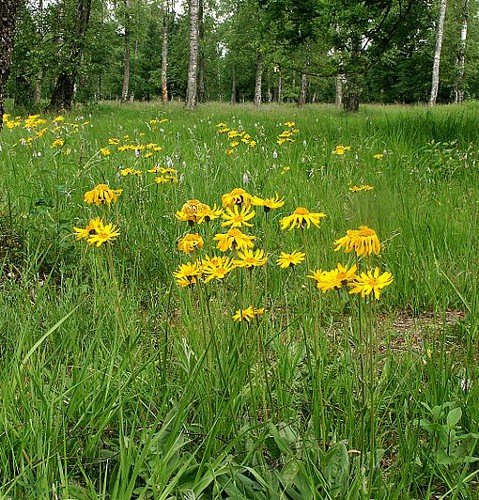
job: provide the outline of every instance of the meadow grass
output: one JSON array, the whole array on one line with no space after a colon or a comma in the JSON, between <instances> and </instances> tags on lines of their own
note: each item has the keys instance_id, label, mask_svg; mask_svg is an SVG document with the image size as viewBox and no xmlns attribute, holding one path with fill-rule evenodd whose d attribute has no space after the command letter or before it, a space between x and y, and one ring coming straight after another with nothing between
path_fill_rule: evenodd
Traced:
<instances>
[{"instance_id":1,"label":"meadow grass","mask_svg":"<svg viewBox=\"0 0 479 500\"><path fill-rule=\"evenodd\" d=\"M479 411L477 353L478 194L477 103L435 108L365 106L358 115L348 116L330 106L236 106L208 104L189 114L181 105L139 104L122 106L106 103L70 112L61 120L51 115L25 129L24 116L0 134L0 256L2 260L0 306L0 493L3 498L305 499L356 498L412 499L478 498L477 457ZM200 254L216 255L214 234L224 232L219 219L192 227L174 216L190 198L221 207L223 195L238 187L263 198L284 197L285 205L265 215L259 206L248 233L256 235L255 245L266 250L269 264L252 270L235 268L223 279L181 288L172 276L180 264L195 259L176 250L178 240L193 229L206 240ZM321 292L307 275L318 269L332 270L339 263L375 266L394 275L378 300L349 295L346 290ZM381 255L358 259L335 249L335 241L362 224L375 229L381 241ZM74 239L72 227L83 227L97 215L118 226L121 234L114 243L96 248ZM279 221L300 206L326 214L318 228L281 231ZM111 208L84 204L83 194L102 182L123 191ZM275 265L280 252L305 251L306 260L287 270ZM256 145L241 143L233 149L220 124L248 133ZM179 182L155 183L154 165L174 167ZM251 322L232 320L236 310L252 305L265 311ZM278 136L285 130L296 129L293 143L277 144ZM119 151L124 144L161 146L135 150ZM373 185L372 191L352 192L351 186ZM351 146L342 155L333 154L338 145ZM121 175L125 168L141 171L141 175Z\"/></svg>"}]
</instances>

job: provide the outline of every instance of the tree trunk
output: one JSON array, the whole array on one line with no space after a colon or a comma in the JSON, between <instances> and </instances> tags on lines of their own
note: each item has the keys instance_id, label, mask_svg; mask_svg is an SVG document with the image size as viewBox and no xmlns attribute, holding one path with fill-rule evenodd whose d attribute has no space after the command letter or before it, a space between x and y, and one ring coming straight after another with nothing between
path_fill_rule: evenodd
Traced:
<instances>
[{"instance_id":1,"label":"tree trunk","mask_svg":"<svg viewBox=\"0 0 479 500\"><path fill-rule=\"evenodd\" d=\"M280 73L278 77L278 93L277 98L278 104L281 104L283 100L283 81L281 73Z\"/></svg>"},{"instance_id":2,"label":"tree trunk","mask_svg":"<svg viewBox=\"0 0 479 500\"><path fill-rule=\"evenodd\" d=\"M168 58L169 38L168 34L169 22L169 0L163 0L163 15L162 38L162 54L161 73L161 77L162 99L163 103L167 103L169 99L168 96Z\"/></svg>"},{"instance_id":3,"label":"tree trunk","mask_svg":"<svg viewBox=\"0 0 479 500\"><path fill-rule=\"evenodd\" d=\"M467 38L468 24L468 14L469 0L464 0L463 4L462 17L461 37L459 51L457 61L458 67L458 71L456 83L455 94L455 102L461 104L464 100L464 91L465 69L465 55Z\"/></svg>"},{"instance_id":4,"label":"tree trunk","mask_svg":"<svg viewBox=\"0 0 479 500\"><path fill-rule=\"evenodd\" d=\"M199 35L198 31L199 23L199 0L189 0L189 21L190 25L189 30L189 49L190 53L189 58L188 77L186 101L186 107L191 110L197 107L197 86L198 64L198 39Z\"/></svg>"},{"instance_id":5,"label":"tree trunk","mask_svg":"<svg viewBox=\"0 0 479 500\"><path fill-rule=\"evenodd\" d=\"M257 64L255 82L254 105L258 108L261 104L262 100L262 78L264 61L263 60L263 54L260 52L258 52L257 59Z\"/></svg>"},{"instance_id":6,"label":"tree trunk","mask_svg":"<svg viewBox=\"0 0 479 500\"><path fill-rule=\"evenodd\" d=\"M78 0L77 9L77 15L75 19L75 24L73 32L71 35L69 55L69 59L65 63L57 78L49 106L50 109L61 110L68 109L72 106L76 80L78 73L78 68L81 62L85 42L85 38L89 23L91 8L91 0Z\"/></svg>"},{"instance_id":7,"label":"tree trunk","mask_svg":"<svg viewBox=\"0 0 479 500\"><path fill-rule=\"evenodd\" d=\"M19 0L2 0L0 3L0 131L3 123L5 88L10 71L14 40L16 16L17 9L19 4Z\"/></svg>"},{"instance_id":8,"label":"tree trunk","mask_svg":"<svg viewBox=\"0 0 479 500\"><path fill-rule=\"evenodd\" d=\"M204 25L203 21L204 13L204 0L198 0L198 34L199 38L198 47L198 101L203 103L206 99L205 76L205 66L204 43Z\"/></svg>"},{"instance_id":9,"label":"tree trunk","mask_svg":"<svg viewBox=\"0 0 479 500\"><path fill-rule=\"evenodd\" d=\"M124 15L124 46L123 63L124 61L123 70L123 78L122 89L121 102L125 104L128 100L129 89L130 75L130 23L129 4L128 0L124 0L124 6L125 10Z\"/></svg>"},{"instance_id":10,"label":"tree trunk","mask_svg":"<svg viewBox=\"0 0 479 500\"><path fill-rule=\"evenodd\" d=\"M353 74L347 76L346 80L343 86L343 108L345 112L350 113L354 113L359 111L360 97L361 87L359 75Z\"/></svg>"},{"instance_id":11,"label":"tree trunk","mask_svg":"<svg viewBox=\"0 0 479 500\"><path fill-rule=\"evenodd\" d=\"M301 88L299 102L298 104L301 106L306 104L307 96L308 82L308 78L306 73L303 73L301 79Z\"/></svg>"},{"instance_id":12,"label":"tree trunk","mask_svg":"<svg viewBox=\"0 0 479 500\"><path fill-rule=\"evenodd\" d=\"M343 104L343 91L344 75L339 73L336 77L336 84L335 103L336 107L341 108Z\"/></svg>"},{"instance_id":13,"label":"tree trunk","mask_svg":"<svg viewBox=\"0 0 479 500\"><path fill-rule=\"evenodd\" d=\"M437 30L436 46L435 50L433 67L432 78L432 85L430 98L429 102L429 106L434 106L436 103L438 93L439 85L439 77L441 54L444 31L445 18L447 5L447 0L440 0L440 5L439 18Z\"/></svg>"},{"instance_id":14,"label":"tree trunk","mask_svg":"<svg viewBox=\"0 0 479 500\"><path fill-rule=\"evenodd\" d=\"M237 103L237 87L236 72L233 68L232 83L231 94L231 98L230 103L233 105Z\"/></svg>"}]
</instances>

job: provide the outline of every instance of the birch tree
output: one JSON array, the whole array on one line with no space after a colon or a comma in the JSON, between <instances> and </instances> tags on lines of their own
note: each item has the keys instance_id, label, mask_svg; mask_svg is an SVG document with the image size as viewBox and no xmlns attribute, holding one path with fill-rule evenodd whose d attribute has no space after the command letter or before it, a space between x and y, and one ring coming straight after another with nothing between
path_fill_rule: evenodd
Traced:
<instances>
[{"instance_id":1,"label":"birch tree","mask_svg":"<svg viewBox=\"0 0 479 500\"><path fill-rule=\"evenodd\" d=\"M460 44L457 59L457 77L455 91L455 102L461 104L464 100L464 91L465 69L465 58L468 27L468 22L469 0L463 0Z\"/></svg>"},{"instance_id":2,"label":"birch tree","mask_svg":"<svg viewBox=\"0 0 479 500\"><path fill-rule=\"evenodd\" d=\"M435 49L432 76L432 82L431 93L429 103L430 106L434 106L436 103L438 92L439 86L440 72L440 68L442 45L444 35L445 15L446 17L447 0L440 0L440 5L436 39L436 45Z\"/></svg>"},{"instance_id":3,"label":"birch tree","mask_svg":"<svg viewBox=\"0 0 479 500\"><path fill-rule=\"evenodd\" d=\"M3 123L5 87L10 71L14 40L16 15L17 9L19 4L19 0L2 0L0 3L0 131Z\"/></svg>"},{"instance_id":4,"label":"birch tree","mask_svg":"<svg viewBox=\"0 0 479 500\"><path fill-rule=\"evenodd\" d=\"M169 0L163 0L163 9L162 32L162 41L161 64L161 85L162 99L163 103L167 103L169 101L168 90L168 59L169 37L170 4Z\"/></svg>"},{"instance_id":5,"label":"birch tree","mask_svg":"<svg viewBox=\"0 0 479 500\"><path fill-rule=\"evenodd\" d=\"M194 109L197 105L197 87L198 65L198 40L199 36L198 32L199 26L199 0L189 0L189 60L187 86L186 99L186 107L189 109Z\"/></svg>"}]
</instances>

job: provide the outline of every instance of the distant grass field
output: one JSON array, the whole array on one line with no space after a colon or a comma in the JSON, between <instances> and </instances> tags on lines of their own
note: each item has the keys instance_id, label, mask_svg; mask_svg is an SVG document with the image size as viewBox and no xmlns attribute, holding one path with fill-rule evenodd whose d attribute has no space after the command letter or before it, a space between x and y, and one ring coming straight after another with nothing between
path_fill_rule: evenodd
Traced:
<instances>
[{"instance_id":1,"label":"distant grass field","mask_svg":"<svg viewBox=\"0 0 479 500\"><path fill-rule=\"evenodd\" d=\"M180 105L134 104L123 107L106 103L57 116L7 116L0 137L0 484L0 498L121 499L421 499L477 499L479 495L478 281L479 257L479 103L434 108L366 106L352 117L330 106L235 106L207 103L191 114ZM241 267L237 242L222 250L220 241L242 211L256 214L240 228L253 242L255 268ZM378 256L346 252L339 240L362 226L373 229L381 244ZM110 205L84 202L84 195L103 183L115 193ZM386 282L377 300L361 279L373 279L374 269ZM330 283L338 264L356 271L353 278ZM277 264L283 253L305 254L286 269ZM202 239L189 254L179 250L187 237ZM96 217L107 227L101 237ZM238 187L247 193L234 199ZM271 210L264 210L264 200L270 200Z\"/></svg>"}]
</instances>

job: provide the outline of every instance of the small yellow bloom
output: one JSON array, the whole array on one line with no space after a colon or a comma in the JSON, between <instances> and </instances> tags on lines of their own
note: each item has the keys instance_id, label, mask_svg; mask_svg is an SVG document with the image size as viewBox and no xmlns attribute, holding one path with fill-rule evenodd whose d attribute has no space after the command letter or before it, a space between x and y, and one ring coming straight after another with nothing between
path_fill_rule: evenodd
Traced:
<instances>
[{"instance_id":1,"label":"small yellow bloom","mask_svg":"<svg viewBox=\"0 0 479 500\"><path fill-rule=\"evenodd\" d=\"M230 257L219 257L215 256L211 258L207 256L201 261L201 270L205 277L204 282L207 283L215 279L221 280L221 279L225 278L228 273L236 267L233 261Z\"/></svg>"},{"instance_id":2,"label":"small yellow bloom","mask_svg":"<svg viewBox=\"0 0 479 500\"><path fill-rule=\"evenodd\" d=\"M257 206L263 206L265 212L269 212L271 209L275 209L279 208L283 206L285 202L282 198L281 199L277 193L273 198L262 199L258 197L253 196L251 200L252 205Z\"/></svg>"},{"instance_id":3,"label":"small yellow bloom","mask_svg":"<svg viewBox=\"0 0 479 500\"><path fill-rule=\"evenodd\" d=\"M247 249L241 252L238 252L238 259L235 259L234 262L237 267L244 268L248 268L259 267L265 265L267 261L264 250L258 249L254 251Z\"/></svg>"},{"instance_id":4,"label":"small yellow bloom","mask_svg":"<svg viewBox=\"0 0 479 500\"><path fill-rule=\"evenodd\" d=\"M367 185L363 185L361 186L353 186L348 189L352 192L369 191L370 191L374 189L374 186Z\"/></svg>"},{"instance_id":5,"label":"small yellow bloom","mask_svg":"<svg viewBox=\"0 0 479 500\"><path fill-rule=\"evenodd\" d=\"M108 148L102 148L101 147L100 152L103 156L108 156L112 153L111 152Z\"/></svg>"},{"instance_id":6,"label":"small yellow bloom","mask_svg":"<svg viewBox=\"0 0 479 500\"><path fill-rule=\"evenodd\" d=\"M284 230L289 228L291 230L296 227L303 229L305 227L309 228L312 224L319 228L320 220L327 215L323 213L312 213L307 209L303 207L298 207L292 215L285 217L280 221L281 229Z\"/></svg>"},{"instance_id":7,"label":"small yellow bloom","mask_svg":"<svg viewBox=\"0 0 479 500\"><path fill-rule=\"evenodd\" d=\"M354 250L358 256L375 254L379 256L380 250L380 243L375 231L366 226L360 226L358 230L348 230L346 236L343 237L335 241L336 246L335 251L337 251L344 247L345 253L349 253Z\"/></svg>"},{"instance_id":8,"label":"small yellow bloom","mask_svg":"<svg viewBox=\"0 0 479 500\"><path fill-rule=\"evenodd\" d=\"M98 248L105 243L112 243L120 234L119 230L111 223L105 224L100 220L96 225L94 234L93 232L87 240L87 244L94 245Z\"/></svg>"},{"instance_id":9,"label":"small yellow bloom","mask_svg":"<svg viewBox=\"0 0 479 500\"><path fill-rule=\"evenodd\" d=\"M64 140L60 138L56 138L51 145L51 149L52 148L62 147L64 144Z\"/></svg>"},{"instance_id":10,"label":"small yellow bloom","mask_svg":"<svg viewBox=\"0 0 479 500\"><path fill-rule=\"evenodd\" d=\"M218 242L216 248L223 252L230 250L236 251L237 250L246 250L254 247L253 240L257 237L247 235L243 233L237 228L230 228L226 234L216 234L213 239Z\"/></svg>"},{"instance_id":11,"label":"small yellow bloom","mask_svg":"<svg viewBox=\"0 0 479 500\"><path fill-rule=\"evenodd\" d=\"M94 203L97 207L102 204L107 204L109 207L112 202L116 203L118 199L118 196L122 193L123 189L112 190L108 185L104 184L98 184L93 190L89 191L84 194L84 202L90 204Z\"/></svg>"},{"instance_id":12,"label":"small yellow bloom","mask_svg":"<svg viewBox=\"0 0 479 500\"><path fill-rule=\"evenodd\" d=\"M379 153L377 154L376 154L373 156L374 158L379 160L383 158L384 156L384 154Z\"/></svg>"},{"instance_id":13,"label":"small yellow bloom","mask_svg":"<svg viewBox=\"0 0 479 500\"><path fill-rule=\"evenodd\" d=\"M178 250L183 252L187 254L197 249L201 249L204 245L204 241L202 237L198 234L187 234L186 236L179 240L177 246Z\"/></svg>"},{"instance_id":14,"label":"small yellow bloom","mask_svg":"<svg viewBox=\"0 0 479 500\"><path fill-rule=\"evenodd\" d=\"M294 251L290 253L281 252L280 256L276 262L281 268L285 269L291 267L293 267L298 264L304 261L306 255L304 252Z\"/></svg>"},{"instance_id":15,"label":"small yellow bloom","mask_svg":"<svg viewBox=\"0 0 479 500\"><path fill-rule=\"evenodd\" d=\"M314 274L308 276L316 281L317 287L324 293L329 290L337 290L346 285L356 278L357 265L354 265L350 268L345 267L338 263L336 268L330 271L324 271L320 270L311 272Z\"/></svg>"},{"instance_id":16,"label":"small yellow bloom","mask_svg":"<svg viewBox=\"0 0 479 500\"><path fill-rule=\"evenodd\" d=\"M234 315L233 314L232 319L235 321L241 322L244 320L248 322L248 323L252 320L257 316L264 314L264 308L261 308L257 309L252 306L247 307L249 308L243 309L238 309Z\"/></svg>"},{"instance_id":17,"label":"small yellow bloom","mask_svg":"<svg viewBox=\"0 0 479 500\"><path fill-rule=\"evenodd\" d=\"M250 211L250 207L245 206L239 207L238 205L234 205L232 209L228 207L225 208L225 213L222 214L222 218L226 220L220 226L225 227L231 226L232 228L246 226L251 227L254 225L248 222L255 216L255 211Z\"/></svg>"},{"instance_id":18,"label":"small yellow bloom","mask_svg":"<svg viewBox=\"0 0 479 500\"><path fill-rule=\"evenodd\" d=\"M377 266L374 271L367 271L366 273L362 273L358 276L348 285L353 288L348 292L351 294L361 294L361 298L373 293L376 299L380 299L381 290L392 283L393 279L391 273L387 272L380 274L380 270Z\"/></svg>"},{"instance_id":19,"label":"small yellow bloom","mask_svg":"<svg viewBox=\"0 0 479 500\"><path fill-rule=\"evenodd\" d=\"M196 262L187 262L186 264L182 264L178 267L177 271L173 274L176 279L179 286L184 287L196 284L201 277L201 270L199 264Z\"/></svg>"},{"instance_id":20,"label":"small yellow bloom","mask_svg":"<svg viewBox=\"0 0 479 500\"><path fill-rule=\"evenodd\" d=\"M222 201L223 207L227 207L231 208L235 205L240 205L251 206L251 200L252 196L245 191L244 189L240 188L235 188L229 193L222 195Z\"/></svg>"}]
</instances>

